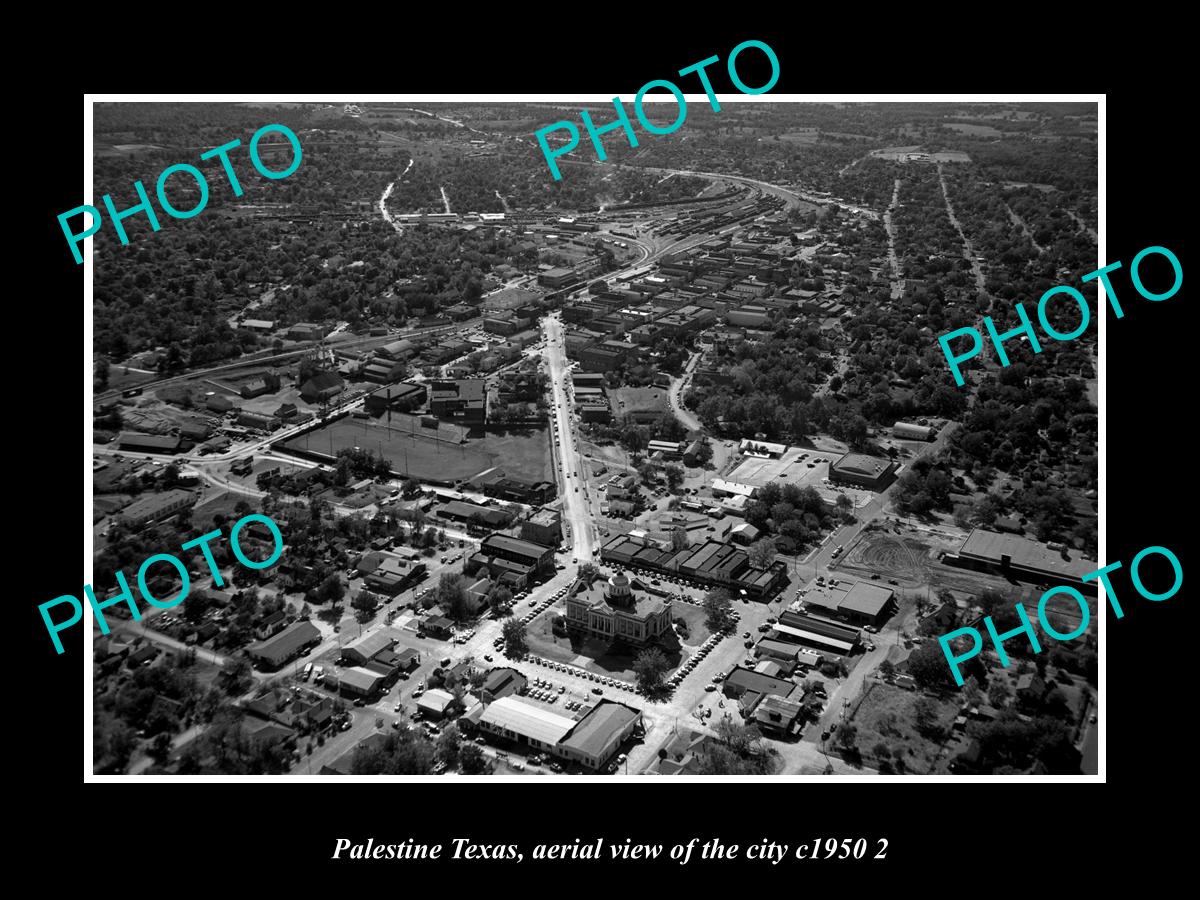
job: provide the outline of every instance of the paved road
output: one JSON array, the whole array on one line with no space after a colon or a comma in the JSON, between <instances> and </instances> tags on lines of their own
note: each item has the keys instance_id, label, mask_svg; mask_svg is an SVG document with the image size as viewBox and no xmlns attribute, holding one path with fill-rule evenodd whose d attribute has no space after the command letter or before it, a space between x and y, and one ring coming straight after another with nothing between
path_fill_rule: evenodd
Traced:
<instances>
[{"instance_id":1,"label":"paved road","mask_svg":"<svg viewBox=\"0 0 1200 900\"><path fill-rule=\"evenodd\" d=\"M574 558L580 561L591 560L596 543L592 521L587 502L588 488L584 461L578 450L578 439L567 386L571 375L566 356L563 326L557 315L543 318L546 349L545 354L552 386L553 408L551 412L556 423L560 443L555 447L556 467L563 504L564 521L569 527Z\"/></svg>"},{"instance_id":2,"label":"paved road","mask_svg":"<svg viewBox=\"0 0 1200 900\"><path fill-rule=\"evenodd\" d=\"M893 219L893 211L899 206L899 192L902 181L897 177L894 184L894 189L891 202L884 214L883 219L888 238L888 257L892 273L891 282L891 299L895 300L903 296L903 281L895 248L895 231Z\"/></svg>"},{"instance_id":3,"label":"paved road","mask_svg":"<svg viewBox=\"0 0 1200 900\"><path fill-rule=\"evenodd\" d=\"M937 167L939 182L942 189L949 219L959 236L963 246L963 255L971 265L979 294L983 294L985 289L985 282L982 267L970 242L967 238L955 213L949 197L947 187L944 177L942 164L940 162Z\"/></svg>"},{"instance_id":4,"label":"paved road","mask_svg":"<svg viewBox=\"0 0 1200 900\"><path fill-rule=\"evenodd\" d=\"M683 407L682 398L685 388L692 376L700 358L700 353L695 353L690 357L682 377L672 379L668 397L670 406L676 418L690 431L704 431L702 424L693 413Z\"/></svg>"}]
</instances>

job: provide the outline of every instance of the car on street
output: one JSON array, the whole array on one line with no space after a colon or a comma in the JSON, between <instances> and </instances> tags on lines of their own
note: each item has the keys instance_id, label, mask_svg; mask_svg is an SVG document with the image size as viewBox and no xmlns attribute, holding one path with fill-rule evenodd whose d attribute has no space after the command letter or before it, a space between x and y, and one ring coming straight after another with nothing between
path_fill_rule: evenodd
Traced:
<instances>
[{"instance_id":1,"label":"car on street","mask_svg":"<svg viewBox=\"0 0 1200 900\"><path fill-rule=\"evenodd\" d=\"M712 684L705 685L705 692L715 692L717 689L716 685Z\"/></svg>"}]
</instances>

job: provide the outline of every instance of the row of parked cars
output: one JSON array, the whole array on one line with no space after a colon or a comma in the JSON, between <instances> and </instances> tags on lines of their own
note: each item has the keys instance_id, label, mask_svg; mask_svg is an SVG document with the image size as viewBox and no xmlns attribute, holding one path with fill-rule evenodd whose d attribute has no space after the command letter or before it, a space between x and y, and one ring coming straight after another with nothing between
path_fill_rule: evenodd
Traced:
<instances>
[{"instance_id":1,"label":"row of parked cars","mask_svg":"<svg viewBox=\"0 0 1200 900\"><path fill-rule=\"evenodd\" d=\"M535 655L529 655L526 659L536 665L540 665L584 679L597 682L602 685L632 692L636 690L635 686L626 682L567 664L545 659ZM592 688L593 693L602 695L603 691L601 687Z\"/></svg>"},{"instance_id":2,"label":"row of parked cars","mask_svg":"<svg viewBox=\"0 0 1200 900\"><path fill-rule=\"evenodd\" d=\"M701 645L694 654L690 656L680 669L675 672L668 681L669 686L677 687L708 654L729 631L712 633Z\"/></svg>"}]
</instances>

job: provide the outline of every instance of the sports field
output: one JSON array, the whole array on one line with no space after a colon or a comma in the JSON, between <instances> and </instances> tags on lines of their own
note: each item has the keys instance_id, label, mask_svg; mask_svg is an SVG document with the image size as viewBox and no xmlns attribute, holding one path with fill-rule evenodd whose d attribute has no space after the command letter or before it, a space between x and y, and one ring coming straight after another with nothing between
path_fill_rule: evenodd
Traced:
<instances>
[{"instance_id":1,"label":"sports field","mask_svg":"<svg viewBox=\"0 0 1200 900\"><path fill-rule=\"evenodd\" d=\"M288 447L334 456L340 449L359 448L382 454L390 461L393 470L423 481L450 483L474 477L496 467L511 477L532 480L552 480L548 439L544 429L520 429L459 443L437 439L432 428L415 432L389 427L385 422L345 417L325 427L287 442Z\"/></svg>"}]
</instances>

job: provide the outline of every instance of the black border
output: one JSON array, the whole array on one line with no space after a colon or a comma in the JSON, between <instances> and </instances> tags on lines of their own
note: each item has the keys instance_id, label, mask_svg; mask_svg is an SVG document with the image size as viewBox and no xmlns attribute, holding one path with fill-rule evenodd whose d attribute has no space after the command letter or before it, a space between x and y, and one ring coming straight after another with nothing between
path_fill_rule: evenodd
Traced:
<instances>
[{"instance_id":1,"label":"black border","mask_svg":"<svg viewBox=\"0 0 1200 900\"><path fill-rule=\"evenodd\" d=\"M892 839L888 860L871 864L821 863L843 886L919 872L931 876L965 858L984 869L1015 864L1010 841L1032 852L1039 844L1061 862L1077 858L1087 838L1119 823L1120 810L1109 807L1108 823L1086 811L1096 802L1038 792L1019 798L954 794L937 784L939 795L861 793L855 785L786 784L683 784L646 791L633 784L612 790L562 783L533 801L515 785L359 785L315 803L293 786L265 801L258 787L165 804L157 793L144 805L124 795L81 794L81 645L55 656L35 604L80 589L76 536L83 513L73 480L81 462L77 391L90 372L90 358L71 362L82 342L67 323L81 295L82 270L64 252L56 214L81 202L80 91L64 87L27 105L19 130L36 136L18 181L32 234L17 239L38 261L12 260L37 274L10 301L34 314L15 330L34 337L10 343L24 359L14 432L13 478L37 487L20 503L31 519L14 539L22 625L11 639L27 658L9 687L34 701L11 704L21 777L31 770L39 792L31 817L48 853L71 833L92 836L74 846L93 877L103 878L115 856L137 853L136 879L162 886L186 870L212 880L224 860L283 885L335 884L385 886L403 890L408 866L433 875L446 863L359 863L343 869L328 859L337 838L442 841L467 836L480 843L531 843L605 837L668 844L691 837L755 843L764 836L793 844L806 835ZM278 51L277 66L293 74L272 89L328 93L350 83L380 91L602 92L629 98L639 86L750 38L766 40L780 57L782 77L772 93L901 90L1015 91L1120 89L1108 93L1107 261L1128 259L1155 243L1175 250L1185 268L1184 218L1189 192L1186 108L1173 96L1161 34L1139 47L1148 57L1094 73L1079 65L1087 54L1103 61L1112 36L1087 36L1040 15L1034 36L1020 21L962 57L979 34L915 42L864 11L862 21L785 27L715 23L701 36L634 34L627 24L564 25L555 33L448 42L397 30L387 59L369 60L367 42L341 59L335 51L307 73L294 52ZM1107 561L1124 560L1151 543L1171 547L1188 570L1183 492L1189 483L1188 409L1193 403L1184 363L1192 358L1184 292L1158 305L1130 297L1121 321L1107 313ZM1185 769L1187 749L1173 735L1188 724L1181 665L1189 651L1184 591L1161 605L1132 598L1122 621L1107 617L1107 777L1124 805L1135 787ZM143 86L175 92L248 89L270 83L271 55L244 49L259 61L218 78L206 72L96 73L92 87L103 92ZM578 890L597 863L542 863L573 879L545 883L547 889ZM797 889L827 883L811 865L770 867L769 881L786 872ZM745 861L682 868L712 886L711 875L765 867ZM458 880L475 871L494 884L506 863L476 862L444 870ZM1055 33L1079 35L1062 57L1046 54ZM661 864L624 864L620 870L642 875ZM154 846L166 832L177 851L166 855ZM882 38L861 39L857 30L885 30ZM1132 591L1119 576L1115 581L1123 601ZM623 890L622 882L603 882L605 891ZM1063 66L1047 79L1043 63Z\"/></svg>"}]
</instances>

